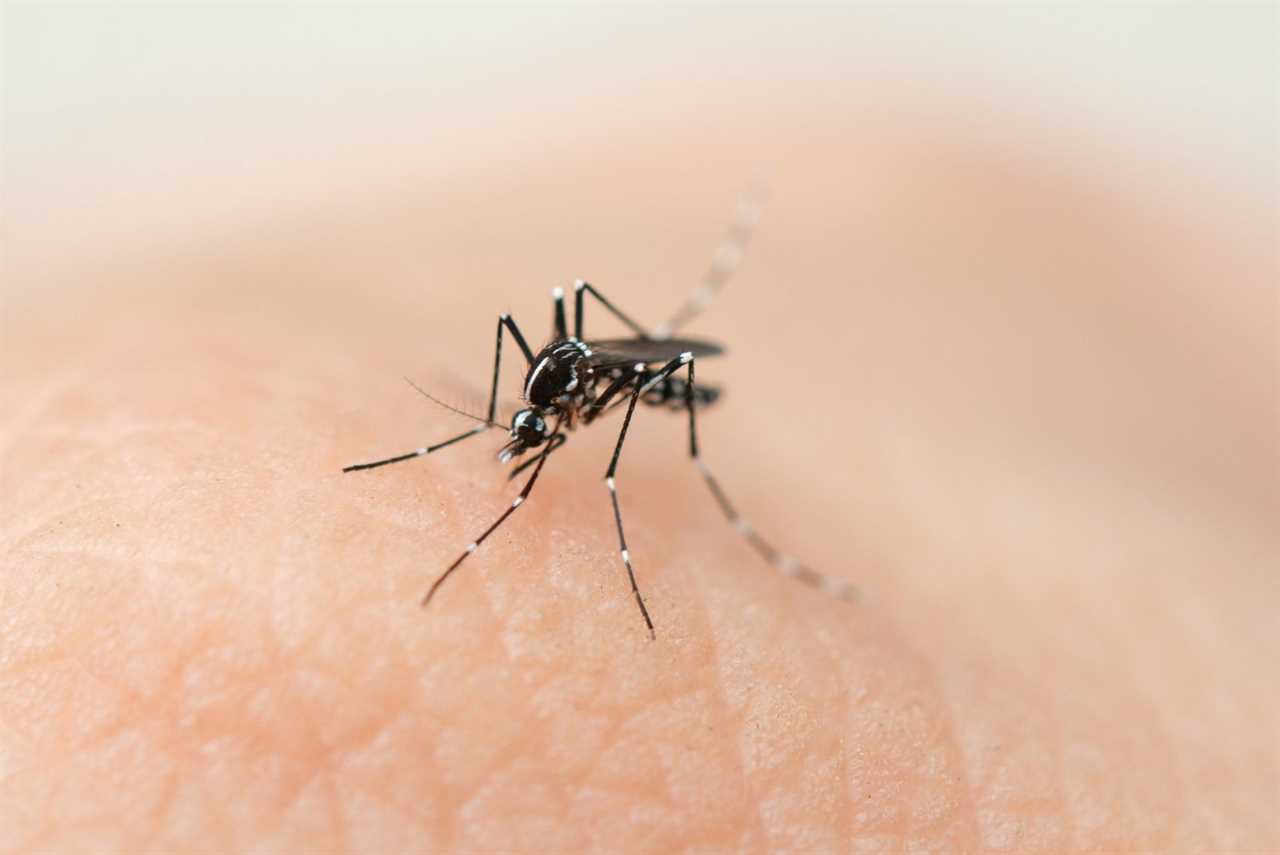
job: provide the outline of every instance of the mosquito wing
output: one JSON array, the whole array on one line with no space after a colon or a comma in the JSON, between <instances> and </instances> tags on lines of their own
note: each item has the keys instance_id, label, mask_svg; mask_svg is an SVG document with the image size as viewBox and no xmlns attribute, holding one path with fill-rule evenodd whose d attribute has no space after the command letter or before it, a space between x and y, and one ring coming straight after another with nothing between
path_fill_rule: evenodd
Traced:
<instances>
[{"instance_id":1,"label":"mosquito wing","mask_svg":"<svg viewBox=\"0 0 1280 855\"><path fill-rule=\"evenodd\" d=\"M666 363L686 352L692 353L695 358L709 358L723 353L723 347L708 341L678 338L664 339L630 338L624 339L593 340L585 342L592 352L590 359L593 365L599 367L640 363Z\"/></svg>"}]
</instances>

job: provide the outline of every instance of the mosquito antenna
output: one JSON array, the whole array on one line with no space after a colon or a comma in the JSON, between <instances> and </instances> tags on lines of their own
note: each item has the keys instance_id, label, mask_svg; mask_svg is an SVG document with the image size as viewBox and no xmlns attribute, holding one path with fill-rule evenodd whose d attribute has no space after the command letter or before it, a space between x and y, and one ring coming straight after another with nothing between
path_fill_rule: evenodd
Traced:
<instances>
[{"instance_id":1,"label":"mosquito antenna","mask_svg":"<svg viewBox=\"0 0 1280 855\"><path fill-rule=\"evenodd\" d=\"M489 426L498 426L496 423L462 410L451 405L442 400L437 398L426 391L409 378L405 376L404 381L426 398L436 404L455 413Z\"/></svg>"},{"instance_id":2,"label":"mosquito antenna","mask_svg":"<svg viewBox=\"0 0 1280 855\"><path fill-rule=\"evenodd\" d=\"M738 201L733 218L724 237L714 253L710 264L702 277L700 285L669 321L654 330L652 337L656 339L666 339L702 312L721 288L729 281L741 263L746 247L752 236L768 194L764 183L754 183L746 189Z\"/></svg>"}]
</instances>

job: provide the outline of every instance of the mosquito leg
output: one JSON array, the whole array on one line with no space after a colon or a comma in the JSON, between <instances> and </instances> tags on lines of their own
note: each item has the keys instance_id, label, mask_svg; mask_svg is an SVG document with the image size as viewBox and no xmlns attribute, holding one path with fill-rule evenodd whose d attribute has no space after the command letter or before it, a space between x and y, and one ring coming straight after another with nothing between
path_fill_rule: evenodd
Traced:
<instances>
[{"instance_id":1,"label":"mosquito leg","mask_svg":"<svg viewBox=\"0 0 1280 855\"><path fill-rule=\"evenodd\" d=\"M670 338L672 334L702 312L715 295L729 280L740 265L746 246L750 240L759 218L765 194L762 187L748 189L739 201L729 228L714 254L711 263L704 273L699 286L672 318L654 331L653 337L657 339Z\"/></svg>"},{"instance_id":2,"label":"mosquito leg","mask_svg":"<svg viewBox=\"0 0 1280 855\"><path fill-rule=\"evenodd\" d=\"M491 392L486 419L480 424L468 431L437 444L416 449L403 454L372 462L351 465L343 468L343 473L374 468L411 459L429 454L493 427L500 427L494 420L495 415L502 350L504 328L511 334L520 348L528 363L533 363L533 355L514 321L506 314L501 314L498 319L495 349L495 357Z\"/></svg>"},{"instance_id":3,"label":"mosquito leg","mask_svg":"<svg viewBox=\"0 0 1280 855\"><path fill-rule=\"evenodd\" d=\"M663 388L664 381L669 380L670 374L661 371L643 379L639 392L641 401L645 401L645 397L650 391ZM708 387L703 387L696 394L701 398L704 405L711 405L719 397L719 390ZM610 403L604 400L604 396L601 396L601 408L605 402L609 405L604 408L606 412L614 410L627 399L621 398ZM706 394L710 388L711 394ZM678 370L679 363L675 366Z\"/></svg>"},{"instance_id":4,"label":"mosquito leg","mask_svg":"<svg viewBox=\"0 0 1280 855\"><path fill-rule=\"evenodd\" d=\"M564 289L557 287L552 290L552 294L554 302L553 336L557 339L566 339L568 335L565 308Z\"/></svg>"},{"instance_id":5,"label":"mosquito leg","mask_svg":"<svg viewBox=\"0 0 1280 855\"><path fill-rule=\"evenodd\" d=\"M376 461L350 465L343 468L344 473L374 468L411 459L429 454L467 438L488 430L493 425L487 424L477 424L477 426L457 436L431 446L419 448L407 453Z\"/></svg>"},{"instance_id":6,"label":"mosquito leg","mask_svg":"<svg viewBox=\"0 0 1280 855\"><path fill-rule=\"evenodd\" d=\"M634 412L642 383L636 379L635 388L630 397L628 407L606 476L606 483L610 493L620 545L620 550L634 596L652 639L657 639L654 627L637 585L626 542L616 487L615 476L620 454L630 422ZM634 369L637 378L643 374L646 367L642 364L635 364Z\"/></svg>"},{"instance_id":7,"label":"mosquito leg","mask_svg":"<svg viewBox=\"0 0 1280 855\"><path fill-rule=\"evenodd\" d=\"M538 464L541 455L539 455L524 461L515 467L508 475L508 480L512 480L531 466ZM568 437L564 434L555 434L548 440L549 446L546 452L549 455L565 442Z\"/></svg>"},{"instance_id":8,"label":"mosquito leg","mask_svg":"<svg viewBox=\"0 0 1280 855\"><path fill-rule=\"evenodd\" d=\"M583 336L584 312L584 296L588 292L598 300L606 309L627 326L639 337L647 339L651 336L639 325L618 309L604 297L590 284L582 280L577 280L575 284L575 337L581 340Z\"/></svg>"},{"instance_id":9,"label":"mosquito leg","mask_svg":"<svg viewBox=\"0 0 1280 855\"><path fill-rule=\"evenodd\" d=\"M492 424L495 416L501 357L503 331L504 326L515 340L529 366L534 362L534 356L518 327L508 314L503 313L499 317L496 337L495 358L490 399L487 417Z\"/></svg>"},{"instance_id":10,"label":"mosquito leg","mask_svg":"<svg viewBox=\"0 0 1280 855\"><path fill-rule=\"evenodd\" d=\"M441 585L463 562L473 552L519 507L524 503L531 491L544 465L552 447L550 442L539 455L533 472L519 494L497 520L474 541L467 545L464 551L433 583L421 602L422 607L427 606ZM559 431L559 423L555 430Z\"/></svg>"},{"instance_id":11,"label":"mosquito leg","mask_svg":"<svg viewBox=\"0 0 1280 855\"><path fill-rule=\"evenodd\" d=\"M609 387L582 411L583 424L590 424L605 410L606 406L610 409L628 399L625 398L612 399L626 386L631 384L642 385L643 374L624 375L614 380Z\"/></svg>"},{"instance_id":12,"label":"mosquito leg","mask_svg":"<svg viewBox=\"0 0 1280 855\"><path fill-rule=\"evenodd\" d=\"M856 598L856 589L850 584L822 574L802 564L790 556L779 552L758 534L755 530L735 509L701 457L696 433L696 400L693 359L688 361L688 383L685 389L685 400L689 415L690 455L709 488L728 520L751 545L759 553L780 572L841 599L852 600Z\"/></svg>"}]
</instances>

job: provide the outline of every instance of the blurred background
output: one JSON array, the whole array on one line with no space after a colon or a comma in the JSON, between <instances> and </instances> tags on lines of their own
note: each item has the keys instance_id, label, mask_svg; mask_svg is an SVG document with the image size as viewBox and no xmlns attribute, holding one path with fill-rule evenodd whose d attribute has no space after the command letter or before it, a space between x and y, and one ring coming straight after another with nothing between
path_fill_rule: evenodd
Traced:
<instances>
[{"instance_id":1,"label":"blurred background","mask_svg":"<svg viewBox=\"0 0 1280 855\"><path fill-rule=\"evenodd\" d=\"M626 146L626 134L664 127L668 118L707 123L790 108L841 109L874 102L878 111L926 114L1002 141L1145 170L1167 188L1211 188L1224 210L1271 213L1275 190L1276 102L1275 7L1266 3L1188 5L877 4L855 7L627 6L364 8L335 6L7 4L5 10L5 190L13 236L99 199L127 193L138 207L187 205L224 208L326 185L324 174L304 167L396 174L405 164L474 162L591 133ZM201 200L190 197L212 175L238 182ZM695 165L685 161L666 168L673 185ZM349 156L353 148L384 153L380 159ZM774 165L765 160L754 170L767 175Z\"/></svg>"},{"instance_id":2,"label":"blurred background","mask_svg":"<svg viewBox=\"0 0 1280 855\"><path fill-rule=\"evenodd\" d=\"M1165 849L1127 814L1150 803L1192 816L1186 849L1240 849L1274 827L1274 687L1278 472L1278 7L1271 5L1042 5L349 7L331 5L3 6L3 428L14 435L0 485L28 588L13 588L32 636L87 621L73 610L111 591L126 645L101 644L110 674L168 654L134 623L183 639L202 625L203 586L225 586L232 650L259 647L236 620L295 639L353 601L367 610L331 631L338 660L380 661L389 624L405 637L405 672L476 636L464 654L547 675L631 644L632 603L587 560L615 549L607 503L592 489L615 436L586 430L539 482L538 494L434 623L413 609L427 556L446 555L508 495L488 447L469 443L404 477L341 481L339 467L455 434L457 417L425 404L400 378L449 392L441 373L481 382L491 366L494 314L507 310L539 341L550 328L549 288L586 277L635 318L657 324L693 291L745 188L760 181L771 195L740 272L689 333L724 341L729 351L697 374L727 391L698 427L706 458L746 516L810 564L859 584L869 605L856 618L770 575L726 527L683 456L683 424L657 415L630 433L619 479L628 485L628 539L644 546L647 591L671 626L749 657L791 651L770 680L785 691L844 679L922 725L956 716L972 769L991 764L993 802L1037 785L1045 756L1019 742L1027 720L1079 751L1064 757L1080 849ZM909 728L850 730L822 694L812 716L760 713L780 747L809 718L858 753L883 732L902 736L868 767L951 777ZM767 666L692 671L695 683L737 680L748 698ZM609 664L584 670L585 697L612 680L648 681ZM522 604L508 632L495 632L478 586L494 601ZM581 543L522 551L528 532L570 531ZM936 720L918 712L927 670L947 697ZM494 569L503 561L532 561L546 586ZM829 658L808 651L828 628L849 655ZM486 708L506 713L513 683L501 677ZM643 744L686 738L649 718ZM1136 831L1132 846L1104 836L1107 822ZM517 725L560 715L518 706ZM43 703L31 703L31 733L43 732ZM445 786L427 772L404 792ZM1168 795L1176 761L1188 795ZM779 791L802 792L805 778L779 779ZM369 630L361 647L342 638L354 626ZM664 679L688 673L653 656ZM1046 849L1067 847L1050 821Z\"/></svg>"},{"instance_id":3,"label":"blurred background","mask_svg":"<svg viewBox=\"0 0 1280 855\"><path fill-rule=\"evenodd\" d=\"M253 323L270 323L275 352L250 354L300 376L313 372L317 354L288 336L325 336L317 346L354 361L334 403L412 423L422 412L393 386L404 373L469 370L488 361L488 318L500 309L541 320L550 286L590 277L633 315L657 322L690 293L745 186L762 181L773 195L739 278L693 330L726 341L732 354L713 373L731 389L724 419L707 427L732 466L747 458L761 482L793 484L795 504L779 521L817 539L837 521L891 517L854 538L892 563L937 537L941 554L1030 502L1056 521L1090 506L1066 486L1082 472L1102 473L1107 490L1175 496L1182 513L1237 516L1266 531L1273 498L1276 421L1277 25L1275 6L952 5L615 7L8 6L4 9L4 204L11 330L62 327L68 290L98 295L122 342L221 330L224 343L250 340ZM1045 486L1070 493L1071 512L1046 504ZM819 501L826 519L806 520L801 495Z\"/></svg>"}]
</instances>

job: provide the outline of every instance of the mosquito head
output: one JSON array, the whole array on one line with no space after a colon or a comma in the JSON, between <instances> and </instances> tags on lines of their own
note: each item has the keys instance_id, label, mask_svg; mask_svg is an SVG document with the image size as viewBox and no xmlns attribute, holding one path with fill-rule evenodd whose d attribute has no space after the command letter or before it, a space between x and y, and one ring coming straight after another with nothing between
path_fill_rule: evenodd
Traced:
<instances>
[{"instance_id":1,"label":"mosquito head","mask_svg":"<svg viewBox=\"0 0 1280 855\"><path fill-rule=\"evenodd\" d=\"M499 460L505 463L529 449L542 445L548 438L551 430L539 407L530 407L519 411L513 416L510 434L512 440L500 451Z\"/></svg>"}]
</instances>

